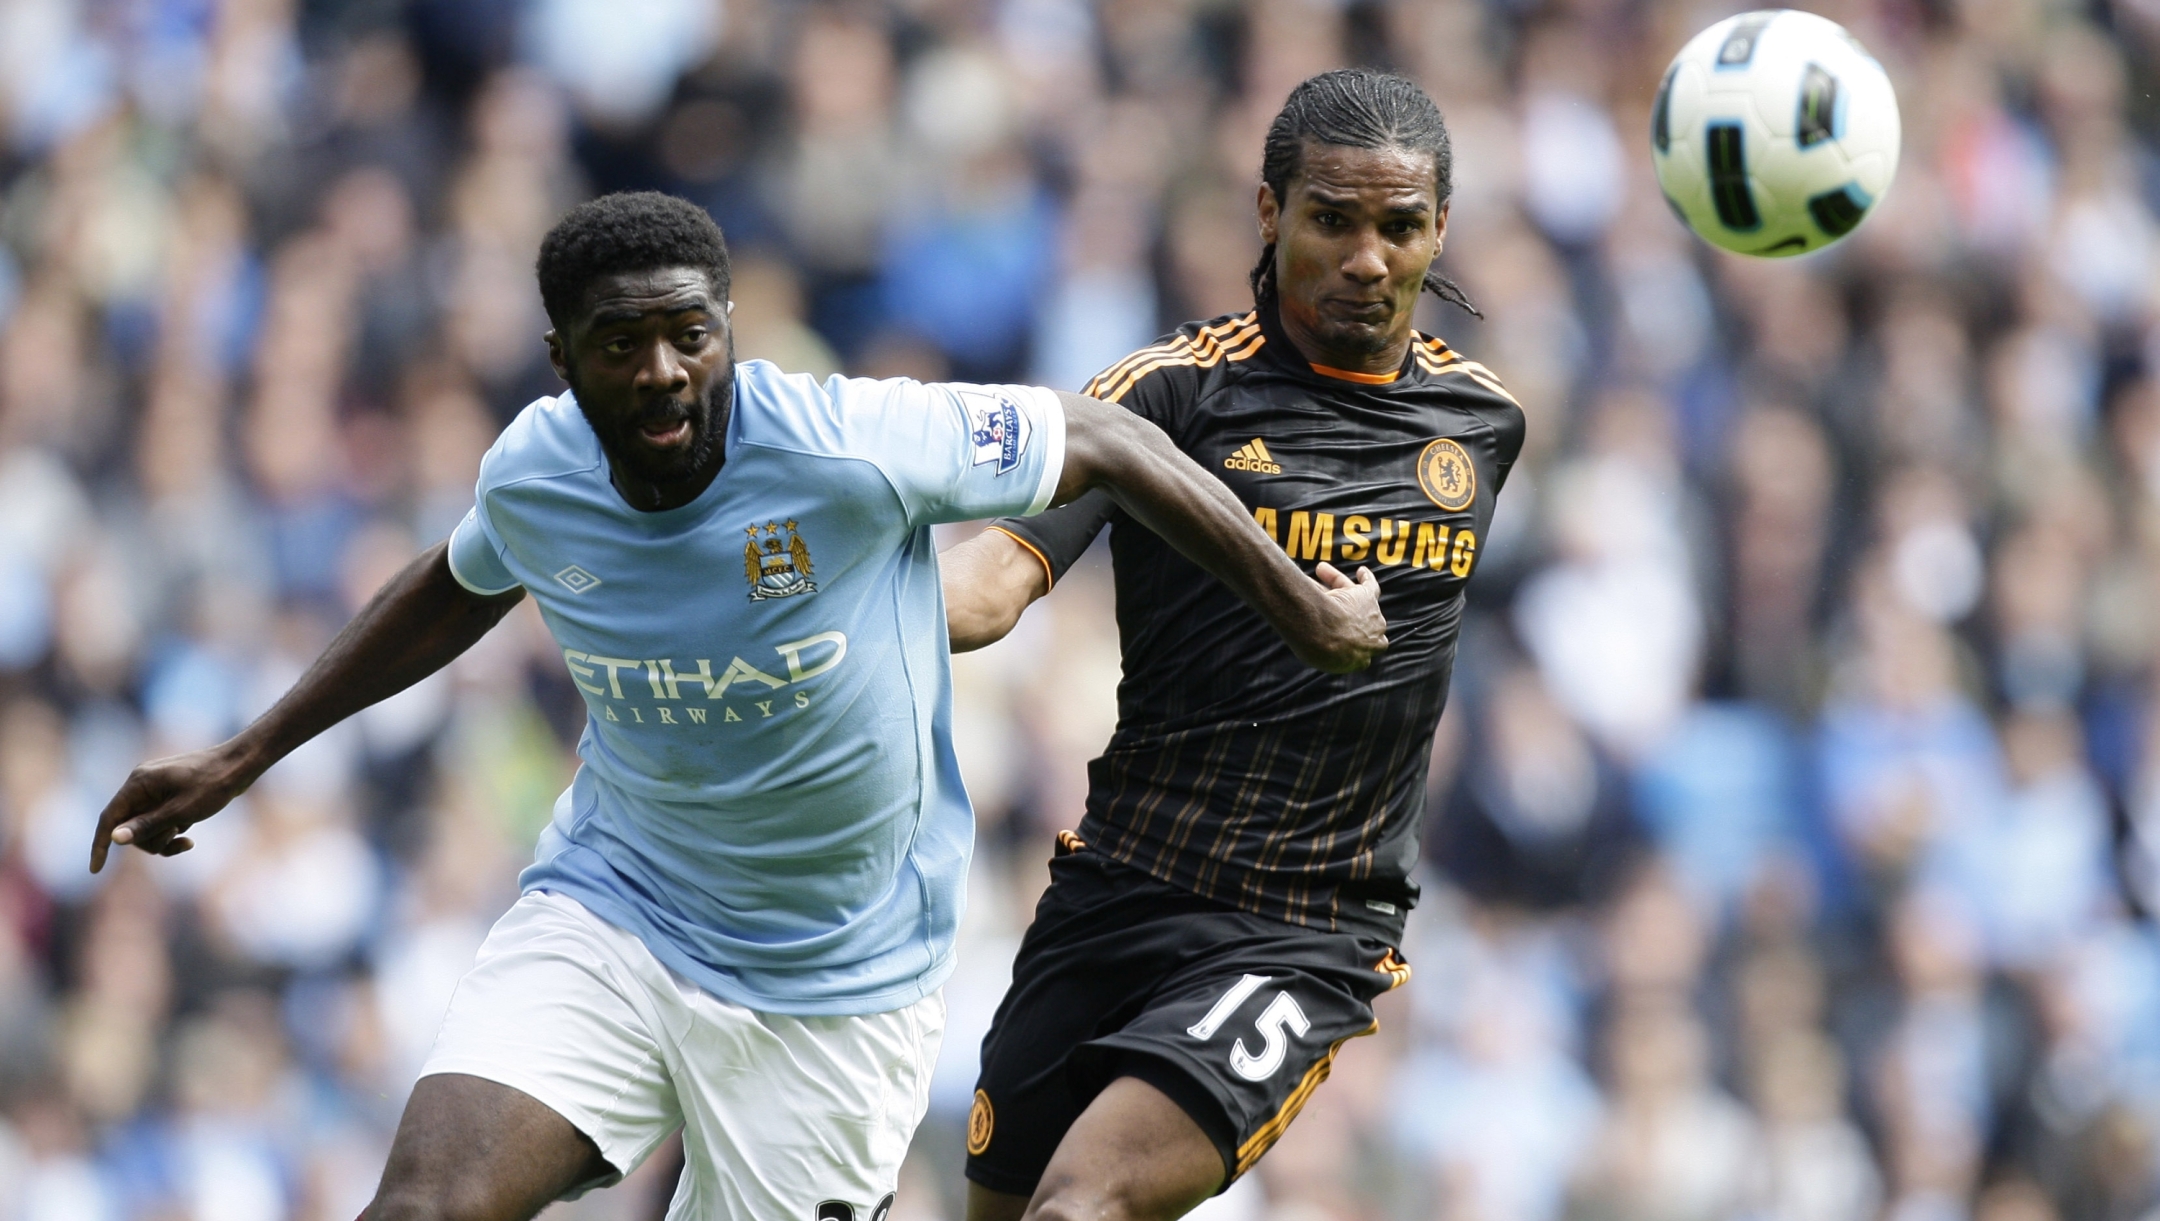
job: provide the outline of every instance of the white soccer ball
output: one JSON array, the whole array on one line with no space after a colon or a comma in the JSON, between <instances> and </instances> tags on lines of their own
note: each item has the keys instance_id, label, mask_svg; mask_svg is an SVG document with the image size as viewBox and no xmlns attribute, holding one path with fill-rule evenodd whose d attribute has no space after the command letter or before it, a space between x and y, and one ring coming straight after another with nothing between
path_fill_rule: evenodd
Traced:
<instances>
[{"instance_id":1,"label":"white soccer ball","mask_svg":"<svg viewBox=\"0 0 2160 1221\"><path fill-rule=\"evenodd\" d=\"M1745 254L1780 258L1820 249L1851 233L1888 192L1900 156L1901 126L1895 95L1883 67L1840 25L1810 13L1782 9L1747 12L1710 26L1683 46L1663 78L1652 113L1652 149L1656 175L1669 204L1690 228L1718 247Z\"/></svg>"}]
</instances>

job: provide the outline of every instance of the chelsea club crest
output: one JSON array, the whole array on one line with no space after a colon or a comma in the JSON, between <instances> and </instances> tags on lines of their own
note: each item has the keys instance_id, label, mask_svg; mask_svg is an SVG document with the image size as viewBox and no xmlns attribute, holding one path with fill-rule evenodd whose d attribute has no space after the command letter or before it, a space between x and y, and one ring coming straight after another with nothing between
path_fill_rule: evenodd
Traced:
<instances>
[{"instance_id":1,"label":"chelsea club crest","mask_svg":"<svg viewBox=\"0 0 2160 1221\"><path fill-rule=\"evenodd\" d=\"M808 548L798 532L798 523L791 519L782 524L767 522L762 528L754 525L745 529L749 539L744 552L746 577L750 587L749 597L753 602L816 592L818 588L812 579L812 563Z\"/></svg>"}]
</instances>

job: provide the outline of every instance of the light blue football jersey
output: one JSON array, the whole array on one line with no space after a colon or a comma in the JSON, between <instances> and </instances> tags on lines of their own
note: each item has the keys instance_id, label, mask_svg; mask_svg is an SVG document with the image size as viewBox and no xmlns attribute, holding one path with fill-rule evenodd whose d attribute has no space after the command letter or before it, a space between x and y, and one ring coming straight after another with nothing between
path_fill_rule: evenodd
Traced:
<instances>
[{"instance_id":1,"label":"light blue football jersey","mask_svg":"<svg viewBox=\"0 0 2160 1221\"><path fill-rule=\"evenodd\" d=\"M1064 415L1054 394L1035 388L809 378L751 360L738 365L723 469L693 503L657 513L632 509L615 489L598 440L570 395L534 402L509 426L484 459L474 509L451 536L450 565L461 585L484 595L522 586L533 596L589 709L576 779L560 800L520 886L565 894L642 939L661 961L715 995L760 1011L802 1015L881 1013L927 996L949 974L974 826L951 742L949 652L932 524L1044 509L1064 463Z\"/></svg>"}]
</instances>

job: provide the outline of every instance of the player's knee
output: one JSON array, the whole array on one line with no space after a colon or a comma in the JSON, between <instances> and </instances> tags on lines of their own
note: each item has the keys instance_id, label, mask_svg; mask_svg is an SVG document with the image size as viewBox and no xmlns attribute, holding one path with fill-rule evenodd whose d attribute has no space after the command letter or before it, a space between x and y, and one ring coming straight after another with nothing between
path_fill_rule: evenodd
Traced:
<instances>
[{"instance_id":1,"label":"player's knee","mask_svg":"<svg viewBox=\"0 0 2160 1221\"><path fill-rule=\"evenodd\" d=\"M1053 1190L1047 1193L1039 1193L1022 1221L1122 1221L1123 1214L1100 1206L1091 1207L1082 1192Z\"/></svg>"}]
</instances>

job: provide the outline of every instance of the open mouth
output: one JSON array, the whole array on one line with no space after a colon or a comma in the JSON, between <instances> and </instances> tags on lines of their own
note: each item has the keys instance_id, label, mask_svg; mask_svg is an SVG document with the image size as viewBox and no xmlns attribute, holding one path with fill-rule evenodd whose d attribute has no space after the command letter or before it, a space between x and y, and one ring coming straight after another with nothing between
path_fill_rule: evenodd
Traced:
<instances>
[{"instance_id":1,"label":"open mouth","mask_svg":"<svg viewBox=\"0 0 2160 1221\"><path fill-rule=\"evenodd\" d=\"M638 433L648 444L662 448L673 447L688 440L691 430L690 420L686 416L681 418L649 422L639 427Z\"/></svg>"}]
</instances>

